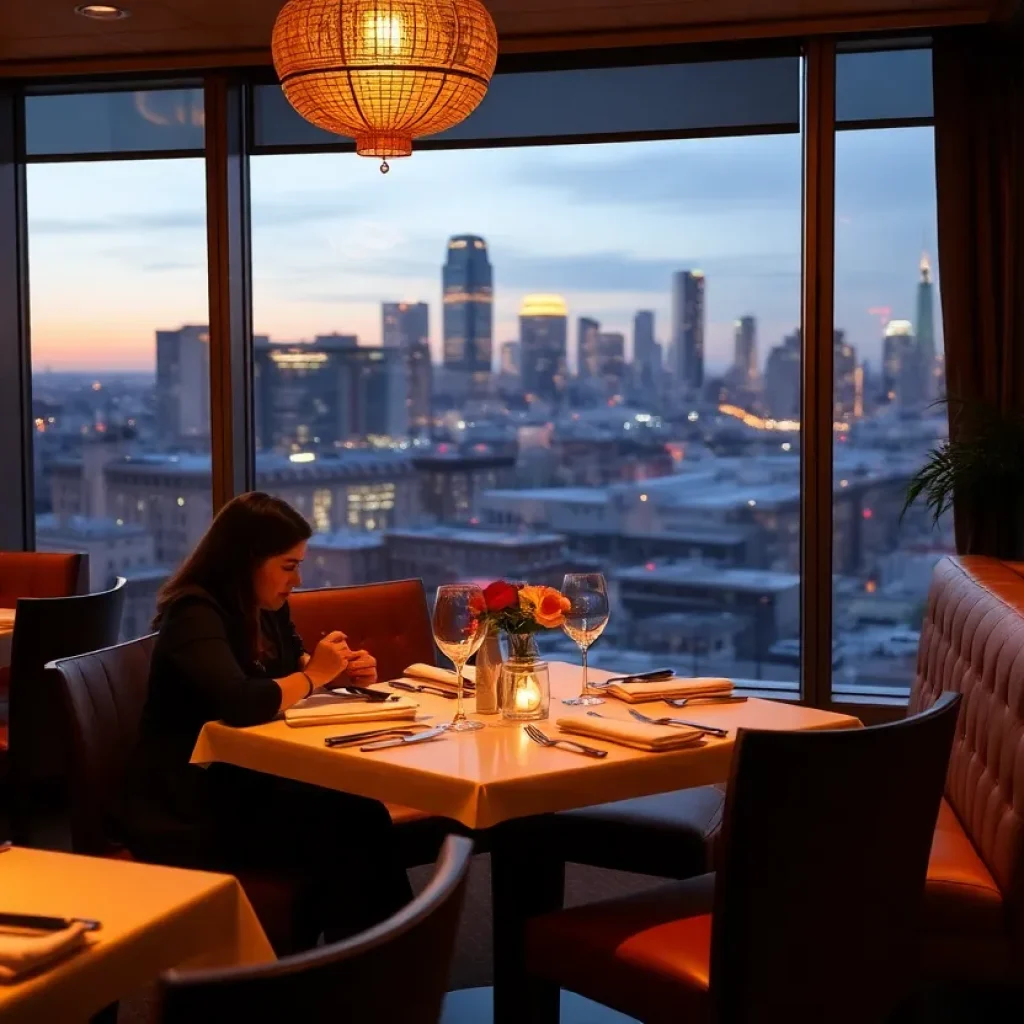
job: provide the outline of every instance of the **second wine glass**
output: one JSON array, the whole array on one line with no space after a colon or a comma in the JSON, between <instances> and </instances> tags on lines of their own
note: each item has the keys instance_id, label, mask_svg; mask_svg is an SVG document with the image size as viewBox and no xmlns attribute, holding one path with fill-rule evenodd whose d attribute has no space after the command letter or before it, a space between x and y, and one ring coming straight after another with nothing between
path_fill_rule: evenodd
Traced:
<instances>
[{"instance_id":1,"label":"second wine glass","mask_svg":"<svg viewBox=\"0 0 1024 1024\"><path fill-rule=\"evenodd\" d=\"M470 584L440 585L436 595L432 622L434 639L439 649L454 665L457 677L457 709L454 719L445 727L451 731L471 731L483 728L483 723L468 719L464 710L464 690L463 675L466 662L481 646L486 634L486 627L479 617L485 606L482 589Z\"/></svg>"},{"instance_id":2,"label":"second wine glass","mask_svg":"<svg viewBox=\"0 0 1024 1024\"><path fill-rule=\"evenodd\" d=\"M565 705L593 705L605 703L603 699L588 692L588 670L587 661L588 649L604 631L609 617L609 603L604 575L594 573L565 574L562 591L572 604L565 616L563 629L579 646L582 656L582 677L581 692L578 697L562 700Z\"/></svg>"}]
</instances>

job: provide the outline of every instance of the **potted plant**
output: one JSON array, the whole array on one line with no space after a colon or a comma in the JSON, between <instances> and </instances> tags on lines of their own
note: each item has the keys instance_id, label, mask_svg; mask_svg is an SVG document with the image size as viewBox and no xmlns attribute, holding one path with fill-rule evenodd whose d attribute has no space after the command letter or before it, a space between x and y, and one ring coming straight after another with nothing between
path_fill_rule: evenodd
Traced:
<instances>
[{"instance_id":1,"label":"potted plant","mask_svg":"<svg viewBox=\"0 0 1024 1024\"><path fill-rule=\"evenodd\" d=\"M930 452L924 465L910 480L901 516L918 500L924 500L935 524L956 503L969 510L964 529L958 531L958 547L964 554L985 554L1002 559L1017 560L1024 558L1024 518L1021 513L1024 496L1024 414L1003 412L987 404L948 400L955 412L957 429Z\"/></svg>"}]
</instances>

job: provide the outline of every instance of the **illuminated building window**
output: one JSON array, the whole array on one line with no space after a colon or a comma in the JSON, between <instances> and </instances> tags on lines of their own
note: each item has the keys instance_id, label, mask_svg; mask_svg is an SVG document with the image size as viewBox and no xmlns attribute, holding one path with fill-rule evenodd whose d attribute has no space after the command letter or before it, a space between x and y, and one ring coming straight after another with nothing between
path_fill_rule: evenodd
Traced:
<instances>
[{"instance_id":1,"label":"illuminated building window","mask_svg":"<svg viewBox=\"0 0 1024 1024\"><path fill-rule=\"evenodd\" d=\"M395 485L391 483L381 483L349 486L346 497L347 507L346 521L350 527L367 530L385 529L389 524L391 517L389 513L393 510L395 502Z\"/></svg>"},{"instance_id":2,"label":"illuminated building window","mask_svg":"<svg viewBox=\"0 0 1024 1024\"><path fill-rule=\"evenodd\" d=\"M329 532L331 528L331 512L333 501L331 489L316 489L313 494L313 518L314 526L317 532Z\"/></svg>"}]
</instances>

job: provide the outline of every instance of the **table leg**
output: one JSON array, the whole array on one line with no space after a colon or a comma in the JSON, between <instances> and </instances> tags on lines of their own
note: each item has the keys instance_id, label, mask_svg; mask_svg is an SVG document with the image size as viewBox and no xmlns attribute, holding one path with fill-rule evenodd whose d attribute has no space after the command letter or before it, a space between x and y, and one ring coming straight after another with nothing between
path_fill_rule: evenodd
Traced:
<instances>
[{"instance_id":1,"label":"table leg","mask_svg":"<svg viewBox=\"0 0 1024 1024\"><path fill-rule=\"evenodd\" d=\"M564 893L564 863L540 845L527 825L515 822L494 829L491 835L491 871L493 930L494 1024L557 1024L559 1017L559 990L556 984L528 976L525 965L525 931L528 918L562 908Z\"/></svg>"}]
</instances>

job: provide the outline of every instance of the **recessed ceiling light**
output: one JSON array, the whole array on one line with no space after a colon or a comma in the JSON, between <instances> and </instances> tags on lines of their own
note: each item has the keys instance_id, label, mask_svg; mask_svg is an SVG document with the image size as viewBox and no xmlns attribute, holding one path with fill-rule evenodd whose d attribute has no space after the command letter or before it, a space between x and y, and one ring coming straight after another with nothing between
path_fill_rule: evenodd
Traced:
<instances>
[{"instance_id":1,"label":"recessed ceiling light","mask_svg":"<svg viewBox=\"0 0 1024 1024\"><path fill-rule=\"evenodd\" d=\"M116 6L103 4L82 4L74 8L75 13L83 17L95 20L106 21L120 20L130 16L131 11Z\"/></svg>"}]
</instances>

